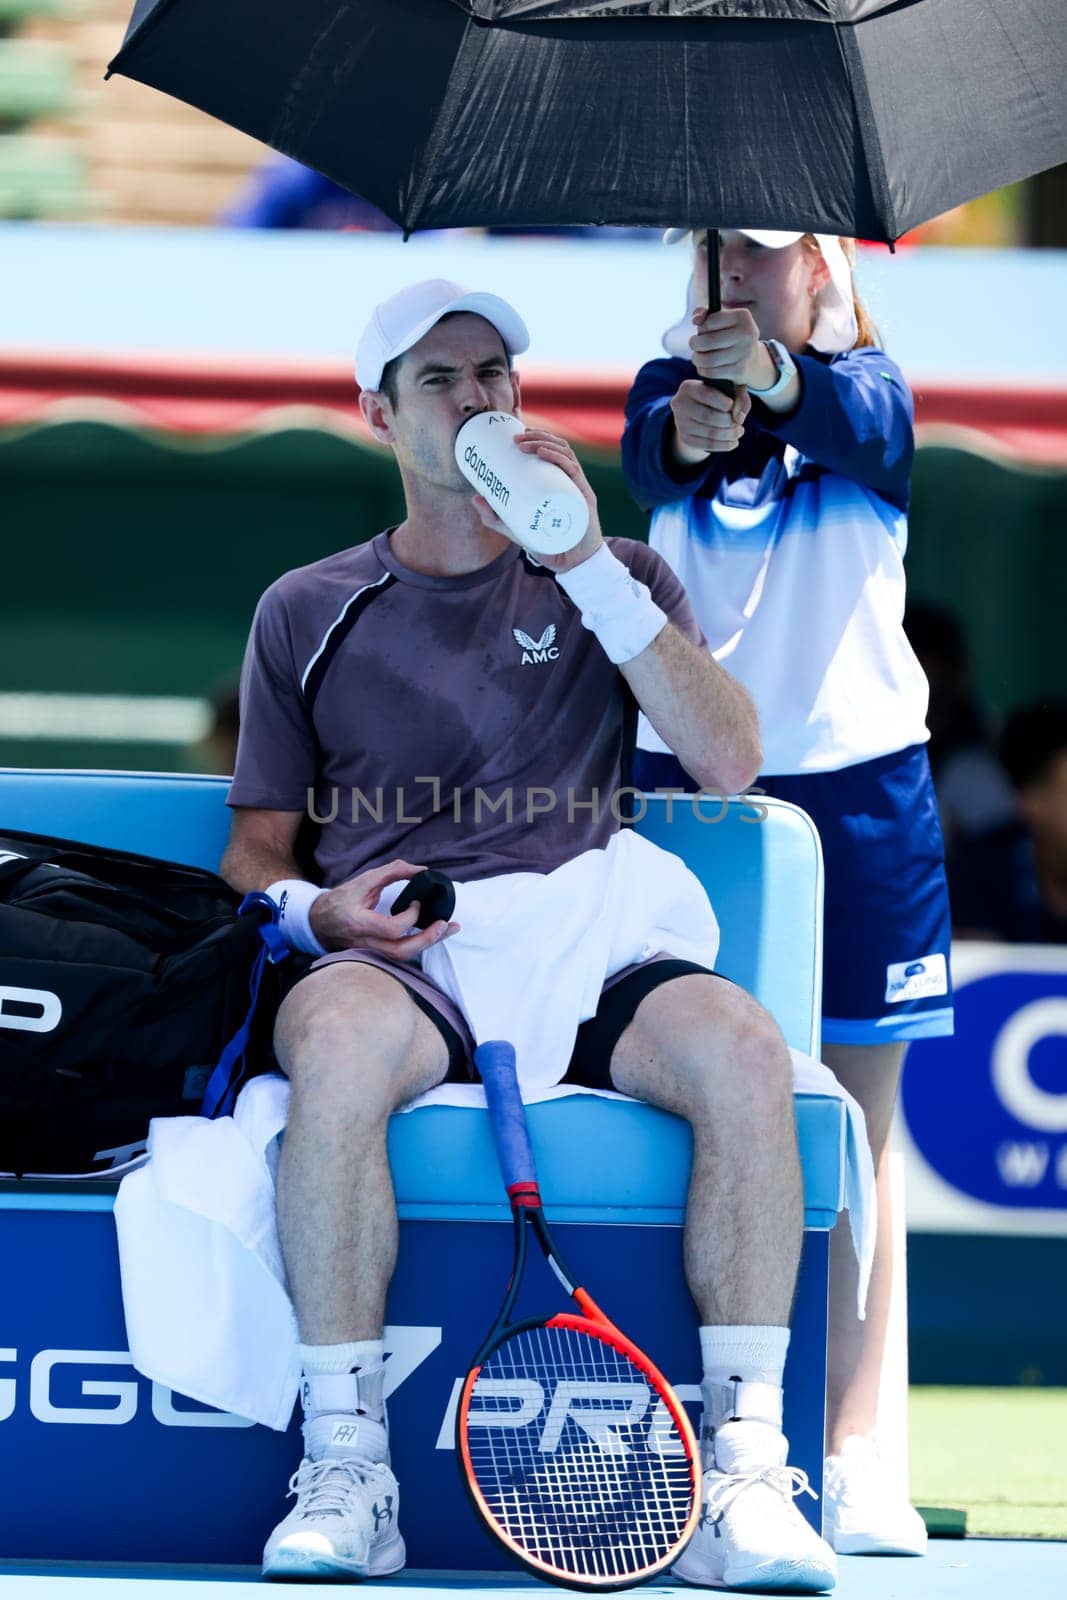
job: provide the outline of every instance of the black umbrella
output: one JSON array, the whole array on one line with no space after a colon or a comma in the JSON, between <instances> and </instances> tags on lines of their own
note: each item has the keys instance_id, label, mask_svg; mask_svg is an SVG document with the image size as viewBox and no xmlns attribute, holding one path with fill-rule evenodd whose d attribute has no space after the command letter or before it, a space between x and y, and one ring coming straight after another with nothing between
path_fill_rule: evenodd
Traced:
<instances>
[{"instance_id":1,"label":"black umbrella","mask_svg":"<svg viewBox=\"0 0 1067 1600\"><path fill-rule=\"evenodd\" d=\"M1067 4L1061 0L470 0L138 0L126 39L110 68L198 106L365 196L406 229L469 225L597 223L787 228L892 241L920 220L1067 159Z\"/></svg>"}]
</instances>

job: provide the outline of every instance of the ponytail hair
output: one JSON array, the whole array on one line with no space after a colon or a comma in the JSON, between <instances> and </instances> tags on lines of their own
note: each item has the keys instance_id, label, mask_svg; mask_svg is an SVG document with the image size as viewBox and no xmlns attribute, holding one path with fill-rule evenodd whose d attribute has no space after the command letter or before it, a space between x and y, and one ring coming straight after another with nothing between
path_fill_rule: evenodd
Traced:
<instances>
[{"instance_id":1,"label":"ponytail hair","mask_svg":"<svg viewBox=\"0 0 1067 1600\"><path fill-rule=\"evenodd\" d=\"M856 245L854 239L841 239L841 245L852 272L852 286L853 304L858 330L855 348L875 347L883 348L882 336L869 311L859 294L855 279Z\"/></svg>"},{"instance_id":2,"label":"ponytail hair","mask_svg":"<svg viewBox=\"0 0 1067 1600\"><path fill-rule=\"evenodd\" d=\"M883 348L883 340L880 332L859 294L855 279L856 245L854 239L842 237L839 242L849 265L852 282L853 308L857 326L857 337L853 348ZM818 242L814 234L804 234L803 242L806 248L821 254Z\"/></svg>"}]
</instances>

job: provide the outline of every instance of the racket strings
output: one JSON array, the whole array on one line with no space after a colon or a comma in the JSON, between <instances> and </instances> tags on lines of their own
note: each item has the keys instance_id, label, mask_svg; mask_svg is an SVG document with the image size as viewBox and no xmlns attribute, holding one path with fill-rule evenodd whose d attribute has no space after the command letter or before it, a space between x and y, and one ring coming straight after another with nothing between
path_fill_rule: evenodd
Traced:
<instances>
[{"instance_id":1,"label":"racket strings","mask_svg":"<svg viewBox=\"0 0 1067 1600\"><path fill-rule=\"evenodd\" d=\"M660 1564L682 1538L693 1502L693 1470L667 1406L646 1373L623 1352L592 1333L564 1327L541 1326L515 1331L484 1360L466 1419L471 1470L492 1520L508 1543L559 1572L605 1581L624 1578Z\"/></svg>"}]
</instances>

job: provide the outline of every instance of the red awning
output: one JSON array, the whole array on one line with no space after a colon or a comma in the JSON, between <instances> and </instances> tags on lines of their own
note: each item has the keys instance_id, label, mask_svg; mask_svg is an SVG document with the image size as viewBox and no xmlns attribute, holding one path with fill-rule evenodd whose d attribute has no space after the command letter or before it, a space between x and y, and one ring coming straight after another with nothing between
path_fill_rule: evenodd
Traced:
<instances>
[{"instance_id":1,"label":"red awning","mask_svg":"<svg viewBox=\"0 0 1067 1600\"><path fill-rule=\"evenodd\" d=\"M0 355L0 429L9 430L79 419L190 434L243 434L287 427L321 427L350 433L369 443L348 362L285 363L193 357L88 354L81 356L29 353ZM1021 389L924 381L915 388L920 443L941 443L1067 471L1067 387ZM630 373L587 374L524 366L525 411L582 445L616 449L622 430L623 409Z\"/></svg>"}]
</instances>

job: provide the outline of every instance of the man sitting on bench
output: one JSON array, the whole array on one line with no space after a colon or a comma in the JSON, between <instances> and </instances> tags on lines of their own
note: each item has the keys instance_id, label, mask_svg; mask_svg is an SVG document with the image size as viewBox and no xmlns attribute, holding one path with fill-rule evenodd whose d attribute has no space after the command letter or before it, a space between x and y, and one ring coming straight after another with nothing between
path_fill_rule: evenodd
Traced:
<instances>
[{"instance_id":1,"label":"man sitting on bench","mask_svg":"<svg viewBox=\"0 0 1067 1600\"><path fill-rule=\"evenodd\" d=\"M379 897L428 866L470 885L507 874L549 875L586 854L616 850L637 706L707 788L737 794L755 779L761 760L756 718L747 693L710 657L678 580L645 544L601 537L594 496L568 443L539 428L519 436L515 447L560 467L590 506L588 533L565 555L535 559L517 545L454 464L455 434L478 411L518 411L521 391L511 358L529 343L521 317L499 297L432 280L404 289L376 309L358 348L359 403L371 433L394 452L407 503L400 525L277 580L258 605L244 664L231 838L222 871L237 891L264 890L280 905L283 932L303 957L276 1021L275 1055L291 1082L291 1109L278 1172L278 1223L302 1344L305 1457L294 1480L296 1507L269 1538L263 1561L268 1578L357 1577L391 1574L404 1565L383 1401L383 1322L398 1233L386 1151L386 1123L396 1109L444 1081L471 1081L472 1037L463 1013L422 971L420 956L460 930L441 918L420 929L418 904L393 917ZM793 1504L807 1480L787 1466L780 1393L803 1223L789 1052L772 1018L738 987L655 946L606 981L595 1016L581 1022L564 1081L622 1091L688 1119L695 1138L685 1235L685 1271L701 1320L705 1517L674 1571L695 1584L818 1592L834 1585L834 1556ZM322 888L301 877L295 843L310 800L323 825L315 853ZM743 396L716 414L714 444L731 449L747 407Z\"/></svg>"}]
</instances>

